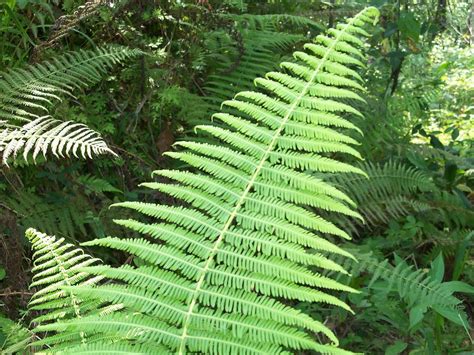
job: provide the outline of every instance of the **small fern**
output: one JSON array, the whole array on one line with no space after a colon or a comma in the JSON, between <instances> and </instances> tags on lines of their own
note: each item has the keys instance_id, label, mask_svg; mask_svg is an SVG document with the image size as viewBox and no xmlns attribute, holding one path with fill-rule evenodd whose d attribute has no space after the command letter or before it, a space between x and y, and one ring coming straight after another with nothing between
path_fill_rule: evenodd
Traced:
<instances>
[{"instance_id":1,"label":"small fern","mask_svg":"<svg viewBox=\"0 0 474 355\"><path fill-rule=\"evenodd\" d=\"M236 113L217 113L213 118L222 122L222 126L204 125L195 128L212 137L220 143L179 142L180 152L169 152L169 156L189 165L192 171L160 170L155 173L174 181L168 184L153 182L142 185L183 201L182 207L136 202L125 202L114 205L136 211L156 221L149 224L132 219L116 221L119 225L141 234L145 238L124 239L109 237L85 243L90 246L103 246L127 252L140 260L138 268L127 265L117 268L102 266L85 267L81 271L117 280L117 285L66 287L79 297L93 301L124 305L125 310L102 316L89 316L38 326L37 332L61 331L60 339L54 336L43 339L52 349L68 347L61 342L67 335L82 332L103 340L66 350L69 354L95 350L102 353L132 348L137 353L153 353L149 348L158 344L161 353L204 353L279 354L287 351L307 349L328 354L344 354L334 333L323 323L291 307L287 301L321 302L351 310L348 306L332 293L336 291L356 292L352 289L317 272L323 270L345 273L343 268L324 254L351 255L326 239L325 235L349 238L346 232L307 209L307 205L317 206L331 212L359 216L351 207L352 202L345 194L307 172L364 174L360 169L325 156L334 152L358 155L349 145L357 143L337 128L357 129L346 119L348 114L362 115L348 104L350 99L359 98L351 89L363 87L356 81L361 77L350 67L362 67L364 41L358 38L369 34L361 27L377 18L378 10L369 8L305 47L309 53L298 52L295 56L300 62L286 62L282 64L285 72L273 72L255 82L261 90L240 92L233 100L224 103ZM313 333L320 333L325 336L316 342Z\"/></svg>"},{"instance_id":2,"label":"small fern","mask_svg":"<svg viewBox=\"0 0 474 355\"><path fill-rule=\"evenodd\" d=\"M88 175L78 177L77 182L85 187L87 192L102 193L108 192L117 193L122 193L122 191L112 185L109 181L94 176Z\"/></svg>"},{"instance_id":3,"label":"small fern","mask_svg":"<svg viewBox=\"0 0 474 355\"><path fill-rule=\"evenodd\" d=\"M22 350L23 351L31 340L32 333L26 328L19 323L13 321L7 318L0 314L0 354L23 354Z\"/></svg>"}]
</instances>

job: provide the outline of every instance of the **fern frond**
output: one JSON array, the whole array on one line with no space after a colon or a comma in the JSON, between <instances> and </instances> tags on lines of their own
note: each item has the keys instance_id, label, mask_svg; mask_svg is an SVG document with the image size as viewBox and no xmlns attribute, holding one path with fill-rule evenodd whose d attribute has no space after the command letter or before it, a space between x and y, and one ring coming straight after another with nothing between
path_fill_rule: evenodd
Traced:
<instances>
[{"instance_id":1,"label":"fern frond","mask_svg":"<svg viewBox=\"0 0 474 355\"><path fill-rule=\"evenodd\" d=\"M358 260L358 263L348 260L341 260L346 268L351 271L351 277L357 277L364 273L370 275L370 280L367 287L379 292L386 294L396 294L398 298L406 302L410 308L419 307L425 310L429 308L441 313L445 315L449 312L454 312L454 317L448 317L454 322L465 326L467 323L467 317L461 306L462 301L453 295L456 292L462 290L473 293L474 290L465 283L466 287L458 287L459 282L443 282L432 277L428 273L426 269L415 269L397 256L395 258L395 262L394 267L387 259L380 261L370 253L362 253L353 251Z\"/></svg>"},{"instance_id":2,"label":"fern frond","mask_svg":"<svg viewBox=\"0 0 474 355\"><path fill-rule=\"evenodd\" d=\"M25 161L30 152L35 162L37 156L41 153L45 158L48 151L57 157L71 156L89 158L93 155L109 153L115 155L107 146L98 133L91 130L82 124L70 122L63 122L53 119L46 115L50 106L55 102L60 101L62 95L72 95L73 90L86 87L99 81L109 68L141 53L139 50L116 47L106 47L94 50L71 52L55 58L48 62L33 65L0 73L0 152L3 164L8 165L8 158L15 158L22 150Z\"/></svg>"},{"instance_id":3,"label":"fern frond","mask_svg":"<svg viewBox=\"0 0 474 355\"><path fill-rule=\"evenodd\" d=\"M77 182L83 185L89 191L97 193L111 192L116 193L121 193L122 191L115 187L107 180L103 179L90 175L86 175L84 176L80 176L77 180Z\"/></svg>"},{"instance_id":4,"label":"fern frond","mask_svg":"<svg viewBox=\"0 0 474 355\"><path fill-rule=\"evenodd\" d=\"M253 86L252 81L255 77L263 75L269 70L276 69L275 52L283 52L295 44L305 39L303 36L274 31L266 31L254 29L250 30L242 30L243 51L238 60L238 65L230 71L225 68L220 69L217 73L210 75L207 79L204 89L206 95L204 98L208 103L208 113L218 112L221 102L241 91L251 89Z\"/></svg>"},{"instance_id":5,"label":"fern frond","mask_svg":"<svg viewBox=\"0 0 474 355\"><path fill-rule=\"evenodd\" d=\"M67 53L59 57L55 57L49 62L41 63L0 73L0 119L5 119L11 122L28 122L48 112L47 107L59 100L61 95L72 95L73 90L86 87L99 81L103 75L111 66L122 62L141 53L139 50L122 47L107 47L94 50L83 50Z\"/></svg>"},{"instance_id":6,"label":"fern frond","mask_svg":"<svg viewBox=\"0 0 474 355\"><path fill-rule=\"evenodd\" d=\"M120 305L112 307L110 311L107 306L103 307L103 302L95 300L84 299L71 288L71 286L95 286L105 277L89 274L81 270L83 267L100 265L100 260L87 255L83 250L65 242L64 238L57 239L56 237L46 235L31 228L26 231L25 235L30 242L34 252L33 257L32 280L31 287L36 289L28 305L28 310L37 314L31 322L36 326L32 331L37 332L38 327L46 326L57 322L75 318L79 319L87 315L93 316L112 313L117 309L121 309ZM53 345L67 340L69 346L73 346L86 343L87 334L81 330L81 332L57 334L50 334L47 343ZM30 345L36 347L44 345L44 339L40 339Z\"/></svg>"},{"instance_id":7,"label":"fern frond","mask_svg":"<svg viewBox=\"0 0 474 355\"><path fill-rule=\"evenodd\" d=\"M259 30L276 31L283 25L287 25L293 28L299 28L308 27L312 28L323 29L323 26L319 23L312 20L306 16L302 16L286 14L263 14L259 15L255 14L222 14L221 17L237 22L241 26L254 30Z\"/></svg>"},{"instance_id":8,"label":"fern frond","mask_svg":"<svg viewBox=\"0 0 474 355\"><path fill-rule=\"evenodd\" d=\"M361 58L346 54L358 45L344 41L344 32L357 36L367 33L360 27L379 16L376 8L369 8L339 28L340 34L317 40L318 48L310 54L319 65L294 64L304 69L305 76L287 70L288 77L268 77L263 91L243 91L231 100L235 112L227 115L217 114L215 118L221 120L221 125L200 125L196 131L211 137L215 143L180 142L181 152L168 152L169 156L189 165L193 173L164 170L155 173L172 178L173 183L148 183L143 185L182 202L177 206L138 202L124 202L113 205L144 215L150 224L132 219L116 221L122 226L143 236L131 239L108 237L85 243L90 246L104 246L129 253L142 262L139 267L125 266L118 268L104 266L82 267L81 271L117 280L117 285L64 288L90 301L124 305L124 311L102 316L88 316L40 326L37 332L58 331L65 336L82 331L92 336L118 336L131 346L138 344L145 346L159 345L174 353L208 353L277 354L292 350L310 350L325 354L344 354L333 332L321 322L289 306L285 300L319 302L351 310L346 304L334 295L334 291L357 292L351 288L321 274L324 269L344 274L344 269L330 260L326 254L349 255L327 239L327 235L349 238L346 232L319 215L322 210L358 217L346 195L326 182L315 177L310 172L352 173L365 174L362 170L334 159L333 153L358 155L350 147L357 142L336 128L350 127L349 114L360 115L348 103L348 95L318 96L317 84L356 87L352 80L337 71L338 66L348 68L358 64ZM308 142L308 150L292 144L292 139ZM311 333L321 333L324 337L316 342ZM316 213L307 209L308 205L316 206Z\"/></svg>"},{"instance_id":9,"label":"fern frond","mask_svg":"<svg viewBox=\"0 0 474 355\"><path fill-rule=\"evenodd\" d=\"M117 156L112 150L110 150L98 133L88 128L86 125L69 121L59 121L46 116L36 119L24 125L20 128L10 131L6 129L0 133L0 153L3 164L8 165L9 158L15 158L21 152L26 163L30 154L34 162L40 153L46 160L48 151L58 158L68 156L82 157L92 159L93 155L110 154Z\"/></svg>"},{"instance_id":10,"label":"fern frond","mask_svg":"<svg viewBox=\"0 0 474 355\"><path fill-rule=\"evenodd\" d=\"M45 233L62 235L71 237L79 234L86 235L86 225L88 222L85 217L82 200L78 199L55 200L50 198L49 196L41 197L35 194L27 192L22 192L12 196L4 202L10 209L16 213L21 224L26 227L33 227L47 232Z\"/></svg>"},{"instance_id":11,"label":"fern frond","mask_svg":"<svg viewBox=\"0 0 474 355\"><path fill-rule=\"evenodd\" d=\"M337 216L338 222L356 233L364 223L370 227L376 226L404 216L414 211L417 212L429 210L433 207L415 196L420 192L431 192L436 191L436 187L431 179L424 173L414 168L392 161L390 161L382 165L378 165L368 162L360 164L359 168L367 173L370 179L365 179L356 174L335 175L329 179L336 186L349 195L359 207L358 211L364 217L364 222Z\"/></svg>"},{"instance_id":12,"label":"fern frond","mask_svg":"<svg viewBox=\"0 0 474 355\"><path fill-rule=\"evenodd\" d=\"M454 193L451 193L444 191L435 194L430 203L432 208L439 213L441 219L448 225L455 228L474 228L474 211L470 202L465 199L460 198L460 196Z\"/></svg>"},{"instance_id":13,"label":"fern frond","mask_svg":"<svg viewBox=\"0 0 474 355\"><path fill-rule=\"evenodd\" d=\"M29 330L20 324L9 319L0 314L0 334L3 338L0 342L0 352L3 354L14 354L19 353L24 350L31 341L32 334Z\"/></svg>"},{"instance_id":14,"label":"fern frond","mask_svg":"<svg viewBox=\"0 0 474 355\"><path fill-rule=\"evenodd\" d=\"M57 239L30 228L26 231L25 235L31 243L34 252L33 257L34 266L32 270L33 276L30 287L36 287L37 289L29 304L29 310L48 310L49 313L35 318L33 322L40 324L45 323L62 318L77 317L81 317L82 301L70 290L65 291L62 286L85 285L93 285L98 283L104 277L98 276L91 276L79 269L81 268L98 264L99 260L84 253L82 249L76 248L71 244L65 242L64 238Z\"/></svg>"}]
</instances>

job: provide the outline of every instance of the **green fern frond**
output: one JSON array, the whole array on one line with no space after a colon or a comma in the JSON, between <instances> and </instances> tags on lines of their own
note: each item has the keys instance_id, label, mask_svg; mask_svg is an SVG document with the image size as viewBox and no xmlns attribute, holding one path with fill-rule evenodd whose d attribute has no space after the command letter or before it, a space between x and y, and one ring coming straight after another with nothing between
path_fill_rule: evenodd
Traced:
<instances>
[{"instance_id":1,"label":"green fern frond","mask_svg":"<svg viewBox=\"0 0 474 355\"><path fill-rule=\"evenodd\" d=\"M353 250L354 255L358 258L358 262L356 263L347 259L341 261L346 268L350 271L352 277L357 277L362 274L370 274L370 280L367 287L373 289L377 292L387 294L396 294L398 298L406 302L410 309L417 307L426 311L427 308L432 309L443 315L448 315L448 319L461 325L467 326L467 317L462 308L462 301L453 294L459 291L463 292L474 293L474 289L468 285L461 282L454 281L450 282L442 282L442 280L433 278L425 269L415 269L396 255L394 267L387 259L380 261L370 253L361 253ZM459 286L461 284L466 286Z\"/></svg>"},{"instance_id":2,"label":"green fern frond","mask_svg":"<svg viewBox=\"0 0 474 355\"><path fill-rule=\"evenodd\" d=\"M31 321L37 327L53 324L59 320L65 320L73 318L79 319L86 315L94 315L109 314L106 307L102 307L103 302L93 300L83 299L69 287L74 286L92 286L97 284L102 280L103 276L92 275L80 270L88 266L95 266L100 264L100 260L90 256L81 249L65 242L64 238L57 239L30 228L26 231L25 235L30 242L34 252L33 257L32 282L29 286L36 289L29 303L28 308L30 312L40 313ZM84 343L87 335L81 331L73 334L55 334L48 337L49 344L54 344L67 338L70 345ZM43 344L43 340L38 340L31 346L39 346Z\"/></svg>"},{"instance_id":3,"label":"green fern frond","mask_svg":"<svg viewBox=\"0 0 474 355\"><path fill-rule=\"evenodd\" d=\"M306 16L301 16L286 14L263 14L259 15L253 14L222 14L221 17L237 22L241 26L255 30L266 30L277 31L282 26L288 26L292 28L301 28L305 27L323 29L322 25Z\"/></svg>"},{"instance_id":4,"label":"green fern frond","mask_svg":"<svg viewBox=\"0 0 474 355\"><path fill-rule=\"evenodd\" d=\"M90 175L86 175L84 176L80 176L77 180L77 182L85 187L89 191L96 193L103 193L107 192L118 193L122 193L122 191L115 187L107 180L103 179Z\"/></svg>"},{"instance_id":5,"label":"green fern frond","mask_svg":"<svg viewBox=\"0 0 474 355\"><path fill-rule=\"evenodd\" d=\"M209 105L208 112L211 113L218 112L221 102L241 91L251 89L253 86L252 81L255 77L263 75L269 70L276 69L275 52L283 52L295 44L305 39L303 36L288 34L289 33L257 30L244 30L242 33L243 53L239 54L238 65L230 71L226 68L222 68L216 73L209 76L203 89L206 94L205 99Z\"/></svg>"},{"instance_id":6,"label":"green fern frond","mask_svg":"<svg viewBox=\"0 0 474 355\"><path fill-rule=\"evenodd\" d=\"M0 352L3 354L12 354L21 353L31 341L32 333L26 328L20 324L9 319L0 314L0 335L3 337L0 341Z\"/></svg>"},{"instance_id":7,"label":"green fern frond","mask_svg":"<svg viewBox=\"0 0 474 355\"><path fill-rule=\"evenodd\" d=\"M89 336L122 338L115 346L121 347L161 345L168 352L278 354L293 350L310 350L325 354L345 354L332 331L321 322L291 307L287 301L319 302L351 310L333 291L357 292L351 288L321 274L325 269L344 274L344 269L329 259L327 254L350 255L328 240L327 235L349 238L348 234L318 214L307 209L308 205L317 206L317 212L324 210L358 217L346 195L326 182L313 176L310 172L365 174L362 170L334 159L332 153L356 154L349 148L357 141L340 132L336 127L350 127L349 114L360 115L348 105L348 94L328 98L310 90L324 81L323 85L356 87L347 71L337 71L338 67L349 68L360 63L352 54L358 45L343 40L345 33L357 36L367 33L360 28L378 16L376 8L369 8L338 28L341 33L316 40L318 49L309 54L317 65L296 64L303 75L287 70L286 74L295 80L276 76L267 79L265 91L243 91L230 101L235 109L232 115L217 114L214 118L221 120L222 125L200 125L196 131L211 137L215 143L180 142L181 151L167 153L171 157L188 164L193 172L162 170L155 173L172 178L173 184L149 183L143 185L182 202L177 206L138 202L123 202L115 205L145 216L151 224L132 219L116 221L122 226L143 236L131 239L108 237L85 243L90 246L102 246L127 252L140 261L138 268L126 265L119 268L100 266L81 268L81 271L119 281L114 285L63 288L92 302L124 305L124 311L101 316L87 316L37 327L38 332L58 331L65 338L83 331ZM300 139L308 144L308 151L289 142ZM321 340L315 341L313 333L321 333ZM47 337L41 343L52 344Z\"/></svg>"},{"instance_id":8,"label":"green fern frond","mask_svg":"<svg viewBox=\"0 0 474 355\"><path fill-rule=\"evenodd\" d=\"M107 146L98 133L91 130L82 124L70 122L62 122L51 118L47 115L49 107L61 100L61 96L67 95L71 96L74 90L87 87L98 82L105 73L114 65L140 54L140 50L116 47L106 47L94 50L71 52L55 58L48 62L33 65L0 73L0 152L3 164L7 164L9 158L14 158L22 151L26 162L28 153L32 155L34 162L40 152L44 157L48 151L57 157L71 156L89 158L98 154L114 154Z\"/></svg>"},{"instance_id":9,"label":"green fern frond","mask_svg":"<svg viewBox=\"0 0 474 355\"><path fill-rule=\"evenodd\" d=\"M49 62L41 63L0 73L0 119L5 119L11 122L28 122L48 112L47 107L59 100L61 95L72 95L72 90L87 87L98 82L109 68L141 53L139 50L122 47L107 47L94 50L83 50L67 53L59 57L55 57Z\"/></svg>"},{"instance_id":10,"label":"green fern frond","mask_svg":"<svg viewBox=\"0 0 474 355\"><path fill-rule=\"evenodd\" d=\"M49 313L35 318L33 322L40 324L61 318L68 318L72 316L81 317L81 306L82 301L71 290L65 291L62 286L85 285L93 285L98 283L104 277L98 276L91 276L80 270L81 268L98 264L99 260L84 253L82 249L76 248L71 244L65 242L64 238L57 239L30 228L26 231L25 235L31 243L34 252L33 257L34 266L32 270L33 276L30 287L35 287L38 289L32 298L29 304L29 310L48 310Z\"/></svg>"},{"instance_id":11,"label":"green fern frond","mask_svg":"<svg viewBox=\"0 0 474 355\"><path fill-rule=\"evenodd\" d=\"M349 195L359 207L358 211L365 219L361 221L338 216L337 221L354 232L358 233L358 228L364 225L372 227L406 215L412 212L426 211L432 208L429 204L416 197L418 192L432 192L437 190L432 180L424 173L412 167L408 167L400 163L390 161L382 165L378 165L368 162L359 165L360 169L367 173L370 179L366 179L356 174L335 175L329 179L334 185Z\"/></svg>"},{"instance_id":12,"label":"green fern frond","mask_svg":"<svg viewBox=\"0 0 474 355\"><path fill-rule=\"evenodd\" d=\"M432 207L438 214L438 218L442 219L447 224L454 228L474 228L474 211L470 202L464 198L461 198L457 193L450 193L446 191L442 191L435 194L430 203Z\"/></svg>"},{"instance_id":13,"label":"green fern frond","mask_svg":"<svg viewBox=\"0 0 474 355\"><path fill-rule=\"evenodd\" d=\"M98 133L88 128L86 125L69 121L59 121L46 116L34 120L24 125L20 128L13 130L6 129L0 132L0 153L3 164L8 165L9 158L15 158L21 151L25 161L28 162L29 153L35 162L40 153L46 160L48 151L58 158L68 156L88 158L92 159L93 155L109 154L116 155L112 150L111 151Z\"/></svg>"},{"instance_id":14,"label":"green fern frond","mask_svg":"<svg viewBox=\"0 0 474 355\"><path fill-rule=\"evenodd\" d=\"M32 227L43 230L47 233L67 236L71 237L80 233L83 235L87 235L86 226L88 222L82 209L83 201L78 199L56 200L52 199L47 196L43 198L35 194L27 192L22 192L7 199L5 203L9 208L17 214L21 224L27 227Z\"/></svg>"}]
</instances>

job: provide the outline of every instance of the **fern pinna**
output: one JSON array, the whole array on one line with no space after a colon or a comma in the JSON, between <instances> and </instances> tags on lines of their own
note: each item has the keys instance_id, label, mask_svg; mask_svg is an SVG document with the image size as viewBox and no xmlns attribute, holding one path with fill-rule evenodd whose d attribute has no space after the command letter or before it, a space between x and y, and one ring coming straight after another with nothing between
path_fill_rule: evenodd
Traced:
<instances>
[{"instance_id":1,"label":"fern pinna","mask_svg":"<svg viewBox=\"0 0 474 355\"><path fill-rule=\"evenodd\" d=\"M168 184L153 182L142 185L183 201L183 205L175 206L136 202L119 203L114 205L136 211L156 221L150 224L131 219L116 222L145 236L141 238L102 238L85 244L92 246L104 246L128 252L141 260L138 267L126 265L119 268L104 266L86 267L84 271L119 281L94 288L83 286L71 288L82 298L124 305L124 310L104 316L92 316L40 326L35 331L82 332L105 340L86 343L67 349L69 353L106 352L121 349L135 353L152 353L277 354L290 350L307 349L330 354L343 354L336 337L326 325L291 307L291 301L321 302L351 310L348 306L331 293L335 291L355 292L351 288L318 273L324 269L345 273L343 268L323 255L329 253L352 256L327 239L325 235L348 238L348 233L309 210L305 206L356 216L351 200L340 191L314 176L311 172L364 173L359 169L326 156L335 153L358 154L350 145L358 143L341 129L358 130L345 116L350 113L360 115L348 102L360 98L352 89L361 88L358 75L352 67L362 67L364 41L359 38L369 35L361 26L376 20L379 11L369 7L352 19L317 37L316 42L305 46L308 51L294 53L299 62L283 63L284 72L271 72L255 82L263 90L241 92L232 100L223 103L232 113L216 113L212 119L224 122L227 126L199 125L196 130L216 139L220 143L182 142L177 144L184 150L167 154L190 166L190 171L160 170L155 174L174 181ZM55 339L51 338L49 345L54 352ZM152 346L158 346L159 350L149 352ZM322 334L316 341L314 333Z\"/></svg>"}]
</instances>

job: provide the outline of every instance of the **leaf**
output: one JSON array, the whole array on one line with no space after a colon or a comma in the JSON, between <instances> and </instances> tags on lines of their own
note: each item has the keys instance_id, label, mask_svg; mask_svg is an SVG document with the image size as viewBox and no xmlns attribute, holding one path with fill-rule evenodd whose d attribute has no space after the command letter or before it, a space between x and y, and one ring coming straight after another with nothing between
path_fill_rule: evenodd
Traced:
<instances>
[{"instance_id":1,"label":"leaf","mask_svg":"<svg viewBox=\"0 0 474 355\"><path fill-rule=\"evenodd\" d=\"M409 313L410 329L411 329L416 326L419 322L421 322L427 309L428 308L424 305L417 305L412 308L411 308Z\"/></svg>"},{"instance_id":2,"label":"leaf","mask_svg":"<svg viewBox=\"0 0 474 355\"><path fill-rule=\"evenodd\" d=\"M443 287L451 292L458 292L463 293L474 294L474 286L468 284L464 282L458 281L451 281L443 283Z\"/></svg>"},{"instance_id":3,"label":"leaf","mask_svg":"<svg viewBox=\"0 0 474 355\"><path fill-rule=\"evenodd\" d=\"M396 355L401 353L407 348L408 344L404 342L400 341L398 341L391 345L385 350L385 355Z\"/></svg>"},{"instance_id":4,"label":"leaf","mask_svg":"<svg viewBox=\"0 0 474 355\"><path fill-rule=\"evenodd\" d=\"M418 42L420 34L421 28L420 24L413 13L409 11L402 11L399 18L397 22L398 28L402 35L406 38L411 38L413 41Z\"/></svg>"},{"instance_id":5,"label":"leaf","mask_svg":"<svg viewBox=\"0 0 474 355\"><path fill-rule=\"evenodd\" d=\"M122 191L114 186L107 180L96 177L89 175L78 177L77 181L81 184L85 186L86 188L92 192L97 193L111 192L116 193L122 193Z\"/></svg>"},{"instance_id":6,"label":"leaf","mask_svg":"<svg viewBox=\"0 0 474 355\"><path fill-rule=\"evenodd\" d=\"M432 134L430 134L430 145L437 149L444 149L444 145L442 143L437 137Z\"/></svg>"},{"instance_id":7,"label":"leaf","mask_svg":"<svg viewBox=\"0 0 474 355\"><path fill-rule=\"evenodd\" d=\"M448 184L451 185L453 184L456 178L458 170L457 164L455 162L451 161L446 161L445 165L444 176L445 179Z\"/></svg>"},{"instance_id":8,"label":"leaf","mask_svg":"<svg viewBox=\"0 0 474 355\"><path fill-rule=\"evenodd\" d=\"M445 270L444 264L443 257L442 253L439 253L439 254L431 264L431 268L429 274L430 277L438 282L442 282L444 276Z\"/></svg>"},{"instance_id":9,"label":"leaf","mask_svg":"<svg viewBox=\"0 0 474 355\"><path fill-rule=\"evenodd\" d=\"M6 276L6 270L2 267L0 267L0 281L2 281Z\"/></svg>"},{"instance_id":10,"label":"leaf","mask_svg":"<svg viewBox=\"0 0 474 355\"><path fill-rule=\"evenodd\" d=\"M465 314L459 310L442 306L438 305L432 306L432 308L442 316L447 319L453 322L454 323L464 327L468 327L468 322Z\"/></svg>"}]
</instances>

